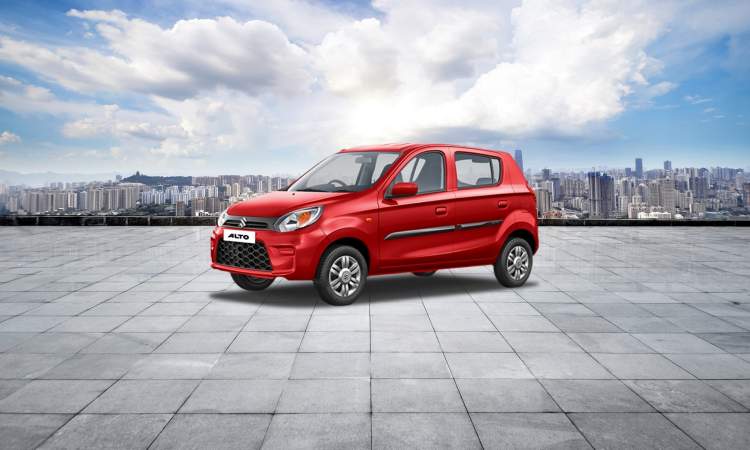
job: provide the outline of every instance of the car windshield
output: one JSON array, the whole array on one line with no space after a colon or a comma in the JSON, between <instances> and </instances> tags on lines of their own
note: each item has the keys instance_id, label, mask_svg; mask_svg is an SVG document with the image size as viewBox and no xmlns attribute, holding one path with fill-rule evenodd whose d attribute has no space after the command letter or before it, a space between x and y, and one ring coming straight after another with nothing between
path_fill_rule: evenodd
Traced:
<instances>
[{"instance_id":1,"label":"car windshield","mask_svg":"<svg viewBox=\"0 0 750 450\"><path fill-rule=\"evenodd\" d=\"M287 190L292 191L339 192L354 192L361 191L373 185L386 172L399 156L399 152L369 151L367 152L347 152L334 154L321 162L291 185Z\"/></svg>"}]
</instances>

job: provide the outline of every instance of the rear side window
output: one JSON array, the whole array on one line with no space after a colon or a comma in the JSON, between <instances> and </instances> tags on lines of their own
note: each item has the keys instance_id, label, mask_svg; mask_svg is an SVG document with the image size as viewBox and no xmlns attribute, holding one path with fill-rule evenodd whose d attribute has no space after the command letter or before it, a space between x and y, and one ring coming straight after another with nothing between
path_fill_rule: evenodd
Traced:
<instances>
[{"instance_id":1,"label":"rear side window","mask_svg":"<svg viewBox=\"0 0 750 450\"><path fill-rule=\"evenodd\" d=\"M445 164L443 154L439 152L429 152L418 155L410 160L398 174L391 184L392 185L399 182L412 182L418 184L418 194L443 191L445 190Z\"/></svg>"},{"instance_id":2,"label":"rear side window","mask_svg":"<svg viewBox=\"0 0 750 450\"><path fill-rule=\"evenodd\" d=\"M455 162L458 188L470 188L495 185L500 181L500 177L501 163L499 158L476 154L457 152L455 155Z\"/></svg>"}]
</instances>

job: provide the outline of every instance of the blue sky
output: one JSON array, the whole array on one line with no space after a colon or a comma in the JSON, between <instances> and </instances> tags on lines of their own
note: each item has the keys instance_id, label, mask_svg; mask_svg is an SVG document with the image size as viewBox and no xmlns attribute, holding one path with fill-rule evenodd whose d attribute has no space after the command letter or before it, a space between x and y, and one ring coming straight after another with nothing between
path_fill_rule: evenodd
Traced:
<instances>
[{"instance_id":1,"label":"blue sky","mask_svg":"<svg viewBox=\"0 0 750 450\"><path fill-rule=\"evenodd\" d=\"M511 150L522 147L527 167L565 169L629 166L635 157L644 157L646 167L659 167L666 158L676 166L750 166L750 3L744 1L705 1L615 2L560 0L377 0L370 2L278 0L273 2L226 0L216 2L159 0L155 1L41 2L4 1L0 5L0 169L25 172L126 173L137 170L153 174L296 173L341 147L392 141L440 141Z\"/></svg>"}]
</instances>

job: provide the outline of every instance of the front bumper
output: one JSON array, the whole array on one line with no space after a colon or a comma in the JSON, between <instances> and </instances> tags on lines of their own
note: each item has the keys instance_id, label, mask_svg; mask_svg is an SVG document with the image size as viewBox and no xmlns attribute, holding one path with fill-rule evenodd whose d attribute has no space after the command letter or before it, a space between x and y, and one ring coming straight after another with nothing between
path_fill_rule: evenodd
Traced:
<instances>
[{"instance_id":1,"label":"front bumper","mask_svg":"<svg viewBox=\"0 0 750 450\"><path fill-rule=\"evenodd\" d=\"M282 277L292 280L310 280L314 278L319 256L319 248L325 237L324 233L314 226L300 230L286 233L267 230L243 230L248 231L255 231L256 243L261 243L266 247L271 263L271 271L241 268L217 263L218 242L223 238L224 231L233 228L216 226L213 231L211 237L211 252L212 268L238 274L262 278L269 278Z\"/></svg>"}]
</instances>

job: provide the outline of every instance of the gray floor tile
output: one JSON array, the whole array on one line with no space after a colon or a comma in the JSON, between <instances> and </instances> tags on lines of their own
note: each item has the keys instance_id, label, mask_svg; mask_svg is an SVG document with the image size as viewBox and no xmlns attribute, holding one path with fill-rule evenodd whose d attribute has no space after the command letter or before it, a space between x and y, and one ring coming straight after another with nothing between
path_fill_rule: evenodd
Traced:
<instances>
[{"instance_id":1,"label":"gray floor tile","mask_svg":"<svg viewBox=\"0 0 750 450\"><path fill-rule=\"evenodd\" d=\"M42 375L42 378L49 379L117 379L121 377L133 367L143 356L139 355L91 354L77 354L68 359Z\"/></svg>"},{"instance_id":2,"label":"gray floor tile","mask_svg":"<svg viewBox=\"0 0 750 450\"><path fill-rule=\"evenodd\" d=\"M497 329L503 332L509 331L510 332L555 332L560 331L553 323L546 318L541 316L499 315L490 315L489 317Z\"/></svg>"},{"instance_id":3,"label":"gray floor tile","mask_svg":"<svg viewBox=\"0 0 750 450\"><path fill-rule=\"evenodd\" d=\"M743 412L748 410L732 400L702 381L696 380L634 380L626 382L634 391L661 412Z\"/></svg>"},{"instance_id":4,"label":"gray floor tile","mask_svg":"<svg viewBox=\"0 0 750 450\"><path fill-rule=\"evenodd\" d=\"M417 315L373 315L371 318L371 327L373 331L432 331L433 329L430 319L425 313Z\"/></svg>"},{"instance_id":5,"label":"gray floor tile","mask_svg":"<svg viewBox=\"0 0 750 450\"><path fill-rule=\"evenodd\" d=\"M70 419L71 415L55 414L36 414L3 414L0 424L0 441L3 447L9 449L31 449L36 448L58 429Z\"/></svg>"},{"instance_id":6,"label":"gray floor tile","mask_svg":"<svg viewBox=\"0 0 750 450\"><path fill-rule=\"evenodd\" d=\"M655 354L594 354L597 360L618 378L623 379L688 379L693 378L693 376L663 356Z\"/></svg>"},{"instance_id":7,"label":"gray floor tile","mask_svg":"<svg viewBox=\"0 0 750 450\"><path fill-rule=\"evenodd\" d=\"M101 332L103 333L111 331L130 318L126 316L79 316L68 318L63 322L51 329L52 332L74 332L78 333L85 332Z\"/></svg>"},{"instance_id":8,"label":"gray floor tile","mask_svg":"<svg viewBox=\"0 0 750 450\"><path fill-rule=\"evenodd\" d=\"M291 353L237 353L233 354L224 354L211 370L207 377L212 379L288 379L290 375L295 358L295 354Z\"/></svg>"},{"instance_id":9,"label":"gray floor tile","mask_svg":"<svg viewBox=\"0 0 750 450\"><path fill-rule=\"evenodd\" d=\"M58 354L62 355L77 353L103 336L101 333L58 333L49 332L36 335L32 338L26 340L22 343L14 347L11 351L15 353L25 353Z\"/></svg>"},{"instance_id":10,"label":"gray floor tile","mask_svg":"<svg viewBox=\"0 0 750 450\"><path fill-rule=\"evenodd\" d=\"M285 382L281 380L203 380L180 409L180 413L274 413Z\"/></svg>"},{"instance_id":11,"label":"gray floor tile","mask_svg":"<svg viewBox=\"0 0 750 450\"><path fill-rule=\"evenodd\" d=\"M501 413L473 413L471 416L484 448L499 449L536 449L540 448L573 449L590 449L591 447L564 414L534 413L511 414Z\"/></svg>"},{"instance_id":12,"label":"gray floor tile","mask_svg":"<svg viewBox=\"0 0 750 450\"><path fill-rule=\"evenodd\" d=\"M282 413L313 413L326 412L337 413L370 412L370 380L350 379L338 379L336 380L291 380L287 382L278 405L277 412Z\"/></svg>"},{"instance_id":13,"label":"gray floor tile","mask_svg":"<svg viewBox=\"0 0 750 450\"><path fill-rule=\"evenodd\" d=\"M124 378L129 379L201 379L206 377L217 361L220 355L212 354L208 355L192 354L177 355L167 354L152 354L145 356L141 359L137 361L125 375Z\"/></svg>"},{"instance_id":14,"label":"gray floor tile","mask_svg":"<svg viewBox=\"0 0 750 450\"><path fill-rule=\"evenodd\" d=\"M569 353L565 354L555 353L524 353L519 355L523 361L536 378L543 379L604 379L613 378L611 374L589 355L580 353Z\"/></svg>"},{"instance_id":15,"label":"gray floor tile","mask_svg":"<svg viewBox=\"0 0 750 450\"><path fill-rule=\"evenodd\" d=\"M110 415L93 415L83 414L75 417L50 438L41 448L48 449L82 448L113 449L146 448L160 432L172 416L168 414Z\"/></svg>"},{"instance_id":16,"label":"gray floor tile","mask_svg":"<svg viewBox=\"0 0 750 450\"><path fill-rule=\"evenodd\" d=\"M512 352L513 350L498 331L492 331L490 332L437 332L437 337L444 352L480 352L484 353L491 352Z\"/></svg>"},{"instance_id":17,"label":"gray floor tile","mask_svg":"<svg viewBox=\"0 0 750 450\"><path fill-rule=\"evenodd\" d=\"M255 315L249 320L244 328L244 331L305 331L308 323L310 319L310 315Z\"/></svg>"},{"instance_id":18,"label":"gray floor tile","mask_svg":"<svg viewBox=\"0 0 750 450\"><path fill-rule=\"evenodd\" d=\"M356 332L305 332L299 352L370 352L370 332Z\"/></svg>"},{"instance_id":19,"label":"gray floor tile","mask_svg":"<svg viewBox=\"0 0 750 450\"><path fill-rule=\"evenodd\" d=\"M227 351L231 352L297 352L303 336L303 332L241 332L235 339Z\"/></svg>"},{"instance_id":20,"label":"gray floor tile","mask_svg":"<svg viewBox=\"0 0 750 450\"><path fill-rule=\"evenodd\" d=\"M595 448L662 449L685 449L689 448L700 449L698 445L663 416L657 413L611 413L607 414L593 413L576 413L568 415Z\"/></svg>"},{"instance_id":21,"label":"gray floor tile","mask_svg":"<svg viewBox=\"0 0 750 450\"><path fill-rule=\"evenodd\" d=\"M102 414L125 413L175 413L197 385L199 381L189 380L119 380L85 409L83 413L98 413Z\"/></svg>"},{"instance_id":22,"label":"gray floor tile","mask_svg":"<svg viewBox=\"0 0 750 450\"><path fill-rule=\"evenodd\" d=\"M381 413L374 413L372 419L372 448L378 449L429 448L456 449L480 449L481 445L467 413L435 413L431 414L409 413L405 414Z\"/></svg>"},{"instance_id":23,"label":"gray floor tile","mask_svg":"<svg viewBox=\"0 0 750 450\"><path fill-rule=\"evenodd\" d=\"M615 412L649 412L654 411L652 407L621 382L617 380L543 380L542 383L549 393L560 406L564 412L600 412L604 413Z\"/></svg>"},{"instance_id":24,"label":"gray floor tile","mask_svg":"<svg viewBox=\"0 0 750 450\"><path fill-rule=\"evenodd\" d=\"M176 414L150 448L157 450L178 449L201 449L230 450L239 448L252 449L260 449L262 442L271 419L271 415L259 414Z\"/></svg>"},{"instance_id":25,"label":"gray floor tile","mask_svg":"<svg viewBox=\"0 0 750 450\"><path fill-rule=\"evenodd\" d=\"M366 331L370 330L370 318L366 315L350 315L338 314L336 315L320 315L312 317L308 325L307 330L312 331Z\"/></svg>"},{"instance_id":26,"label":"gray floor tile","mask_svg":"<svg viewBox=\"0 0 750 450\"><path fill-rule=\"evenodd\" d=\"M168 333L118 333L108 333L92 344L81 350L81 353L134 354L132 353L141 354L150 353L154 350L171 335Z\"/></svg>"},{"instance_id":27,"label":"gray floor tile","mask_svg":"<svg viewBox=\"0 0 750 450\"><path fill-rule=\"evenodd\" d=\"M706 383L747 408L750 408L750 380L707 380Z\"/></svg>"},{"instance_id":28,"label":"gray floor tile","mask_svg":"<svg viewBox=\"0 0 750 450\"><path fill-rule=\"evenodd\" d=\"M172 333L181 327L189 318L185 316L137 316L128 320L118 327L115 331L120 332L143 333Z\"/></svg>"},{"instance_id":29,"label":"gray floor tile","mask_svg":"<svg viewBox=\"0 0 750 450\"><path fill-rule=\"evenodd\" d=\"M371 360L372 378L451 378L451 374L443 354L441 353L372 353Z\"/></svg>"},{"instance_id":30,"label":"gray floor tile","mask_svg":"<svg viewBox=\"0 0 750 450\"><path fill-rule=\"evenodd\" d=\"M750 362L745 361L733 355L725 354L669 354L668 358L698 378L703 379L750 379Z\"/></svg>"},{"instance_id":31,"label":"gray floor tile","mask_svg":"<svg viewBox=\"0 0 750 450\"><path fill-rule=\"evenodd\" d=\"M645 345L640 341L627 333L569 333L569 336L588 352L593 353L653 353L654 350Z\"/></svg>"},{"instance_id":32,"label":"gray floor tile","mask_svg":"<svg viewBox=\"0 0 750 450\"><path fill-rule=\"evenodd\" d=\"M532 375L516 354L512 353L446 353L445 355L452 373L455 378L508 378L512 379L527 378L533 378Z\"/></svg>"},{"instance_id":33,"label":"gray floor tile","mask_svg":"<svg viewBox=\"0 0 750 450\"><path fill-rule=\"evenodd\" d=\"M650 333L648 334L636 334L633 336L660 353L724 353L721 349L694 335L686 333L666 333L662 334L656 333Z\"/></svg>"},{"instance_id":34,"label":"gray floor tile","mask_svg":"<svg viewBox=\"0 0 750 450\"><path fill-rule=\"evenodd\" d=\"M81 410L111 385L113 381L75 380L34 380L0 401L0 412L7 413L53 413L74 414Z\"/></svg>"},{"instance_id":35,"label":"gray floor tile","mask_svg":"<svg viewBox=\"0 0 750 450\"><path fill-rule=\"evenodd\" d=\"M233 341L237 335L237 332L179 332L173 334L154 351L157 353L223 353Z\"/></svg>"},{"instance_id":36,"label":"gray floor tile","mask_svg":"<svg viewBox=\"0 0 750 450\"><path fill-rule=\"evenodd\" d=\"M565 333L548 333L526 332L503 332L503 337L506 339L516 352L524 352L528 353L539 352L559 352L563 353L578 352L583 352L583 349L573 341Z\"/></svg>"},{"instance_id":37,"label":"gray floor tile","mask_svg":"<svg viewBox=\"0 0 750 450\"><path fill-rule=\"evenodd\" d=\"M373 352L437 352L441 351L435 332L381 332L373 331L371 334L371 344Z\"/></svg>"},{"instance_id":38,"label":"gray floor tile","mask_svg":"<svg viewBox=\"0 0 750 450\"><path fill-rule=\"evenodd\" d=\"M707 449L745 449L750 448L750 434L748 430L750 426L750 414L712 413L714 414L668 414L667 417L688 434L696 441Z\"/></svg>"},{"instance_id":39,"label":"gray floor tile","mask_svg":"<svg viewBox=\"0 0 750 450\"><path fill-rule=\"evenodd\" d=\"M535 380L480 379L458 379L456 381L462 398L469 412L553 412L560 411L558 407L539 382Z\"/></svg>"},{"instance_id":40,"label":"gray floor tile","mask_svg":"<svg viewBox=\"0 0 750 450\"><path fill-rule=\"evenodd\" d=\"M373 412L465 412L466 410L453 380L433 379L373 379L372 384L372 404Z\"/></svg>"},{"instance_id":41,"label":"gray floor tile","mask_svg":"<svg viewBox=\"0 0 750 450\"><path fill-rule=\"evenodd\" d=\"M702 334L698 336L705 340L727 352L736 353L750 353L750 333L713 333L709 334ZM750 322L748 322L746 328L750 329Z\"/></svg>"},{"instance_id":42,"label":"gray floor tile","mask_svg":"<svg viewBox=\"0 0 750 450\"><path fill-rule=\"evenodd\" d=\"M343 450L356 449L369 449L371 442L371 422L369 414L353 413L340 414L278 414L274 415L263 443L263 449L277 449L284 450L317 448L324 449L339 449Z\"/></svg>"},{"instance_id":43,"label":"gray floor tile","mask_svg":"<svg viewBox=\"0 0 750 450\"><path fill-rule=\"evenodd\" d=\"M69 357L67 355L18 354L0 354L0 379L12 379L37 378Z\"/></svg>"},{"instance_id":44,"label":"gray floor tile","mask_svg":"<svg viewBox=\"0 0 750 450\"><path fill-rule=\"evenodd\" d=\"M291 379L351 378L369 378L370 372L370 353L299 353L296 358L291 373Z\"/></svg>"},{"instance_id":45,"label":"gray floor tile","mask_svg":"<svg viewBox=\"0 0 750 450\"><path fill-rule=\"evenodd\" d=\"M237 332L241 330L247 321L244 317L226 316L218 316L199 315L190 318L177 332Z\"/></svg>"}]
</instances>

